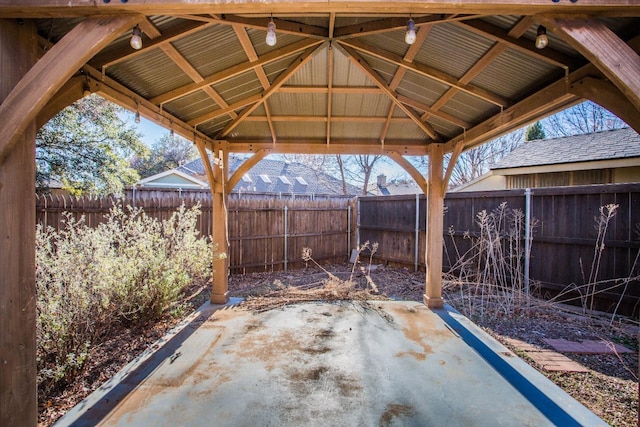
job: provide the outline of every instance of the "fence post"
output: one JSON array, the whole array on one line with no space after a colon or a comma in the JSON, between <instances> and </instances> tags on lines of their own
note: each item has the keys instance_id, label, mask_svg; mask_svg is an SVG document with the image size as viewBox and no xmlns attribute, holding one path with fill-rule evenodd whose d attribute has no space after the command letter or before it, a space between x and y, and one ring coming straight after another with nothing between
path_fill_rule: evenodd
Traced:
<instances>
[{"instance_id":1,"label":"fence post","mask_svg":"<svg viewBox=\"0 0 640 427\"><path fill-rule=\"evenodd\" d=\"M524 283L525 293L527 297L527 302L529 297L530 291L530 279L529 275L530 271L530 267L531 233L530 227L531 219L531 189L526 187L525 192L525 247L524 270Z\"/></svg>"},{"instance_id":2,"label":"fence post","mask_svg":"<svg viewBox=\"0 0 640 427\"><path fill-rule=\"evenodd\" d=\"M419 229L420 231L419 222L419 194L415 194L415 202L416 206L415 211L415 241L414 248L415 246L414 255L414 271L418 271L419 243Z\"/></svg>"},{"instance_id":3,"label":"fence post","mask_svg":"<svg viewBox=\"0 0 640 427\"><path fill-rule=\"evenodd\" d=\"M358 197L357 200L356 224L356 247L359 248L360 246L360 214L361 208L360 197Z\"/></svg>"},{"instance_id":4,"label":"fence post","mask_svg":"<svg viewBox=\"0 0 640 427\"><path fill-rule=\"evenodd\" d=\"M347 220L348 224L348 232L347 237L348 241L347 244L348 248L348 252L347 256L349 257L351 252L351 227L352 209L350 203L347 208L348 216Z\"/></svg>"},{"instance_id":5,"label":"fence post","mask_svg":"<svg viewBox=\"0 0 640 427\"><path fill-rule=\"evenodd\" d=\"M285 205L284 210L284 271L288 271L288 206Z\"/></svg>"}]
</instances>

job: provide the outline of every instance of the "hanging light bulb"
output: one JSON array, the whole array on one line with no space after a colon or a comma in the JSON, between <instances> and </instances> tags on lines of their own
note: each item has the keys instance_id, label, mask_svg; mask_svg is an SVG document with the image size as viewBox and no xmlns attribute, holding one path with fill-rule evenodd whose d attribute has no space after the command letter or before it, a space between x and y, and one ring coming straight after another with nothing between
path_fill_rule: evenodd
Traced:
<instances>
[{"instance_id":1,"label":"hanging light bulb","mask_svg":"<svg viewBox=\"0 0 640 427\"><path fill-rule=\"evenodd\" d=\"M130 40L130 45L133 49L138 50L142 48L142 32L139 26L137 25L133 28L132 35L132 36Z\"/></svg>"},{"instance_id":2,"label":"hanging light bulb","mask_svg":"<svg viewBox=\"0 0 640 427\"><path fill-rule=\"evenodd\" d=\"M543 25L539 25L538 29L537 30L537 36L535 42L535 44L536 48L541 49L545 48L548 44L548 37L546 33L546 29Z\"/></svg>"},{"instance_id":3,"label":"hanging light bulb","mask_svg":"<svg viewBox=\"0 0 640 427\"><path fill-rule=\"evenodd\" d=\"M407 24L407 27L405 35L405 43L409 45L411 45L415 43L416 39L415 22L410 18Z\"/></svg>"},{"instance_id":4,"label":"hanging light bulb","mask_svg":"<svg viewBox=\"0 0 640 427\"><path fill-rule=\"evenodd\" d=\"M269 22L267 27L266 44L270 46L275 46L277 42L276 30L276 26L273 20L273 18L272 17L270 22Z\"/></svg>"}]
</instances>

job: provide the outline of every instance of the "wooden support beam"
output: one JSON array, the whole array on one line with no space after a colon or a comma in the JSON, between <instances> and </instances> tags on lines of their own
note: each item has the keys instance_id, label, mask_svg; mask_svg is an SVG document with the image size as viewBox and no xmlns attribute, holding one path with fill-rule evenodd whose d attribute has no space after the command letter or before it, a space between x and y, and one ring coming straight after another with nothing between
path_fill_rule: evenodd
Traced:
<instances>
[{"instance_id":1,"label":"wooden support beam","mask_svg":"<svg viewBox=\"0 0 640 427\"><path fill-rule=\"evenodd\" d=\"M389 152L397 152L403 155L420 156L427 155L428 143L419 143L414 140L387 140L383 146L378 139L370 140L355 139L351 140L340 140L332 139L331 144L326 144L326 138L318 139L302 139L286 140L280 139L275 144L269 140L235 140L231 141L223 140L214 141L208 145L212 150L216 147L223 147L234 153L254 153L263 149L269 150L275 154L319 154L323 155L336 154L376 154L385 155Z\"/></svg>"},{"instance_id":2,"label":"wooden support beam","mask_svg":"<svg viewBox=\"0 0 640 427\"><path fill-rule=\"evenodd\" d=\"M333 98L333 90L334 56L333 47L330 43L328 51L327 78L327 84L328 88L327 97L327 111L326 136L327 144L329 144L331 140L331 125Z\"/></svg>"},{"instance_id":3,"label":"wooden support beam","mask_svg":"<svg viewBox=\"0 0 640 427\"><path fill-rule=\"evenodd\" d=\"M640 110L640 56L601 21L594 19L589 20L577 19L549 19L544 21L549 29L575 48L602 72L629 100L635 106L636 110Z\"/></svg>"},{"instance_id":4,"label":"wooden support beam","mask_svg":"<svg viewBox=\"0 0 640 427\"><path fill-rule=\"evenodd\" d=\"M271 153L271 150L266 149L262 149L257 151L254 155L244 161L233 174L229 179L225 185L225 190L227 194L231 193L235 187L245 174L247 174L251 168L252 168L261 160Z\"/></svg>"},{"instance_id":5,"label":"wooden support beam","mask_svg":"<svg viewBox=\"0 0 640 427\"><path fill-rule=\"evenodd\" d=\"M312 59L315 54L319 51L319 47L314 45L314 46L307 48L300 57L295 60L289 67L280 74L269 88L262 93L260 101L244 109L237 118L224 128L216 138L223 138L229 134L235 128L260 105L264 102L271 96L294 74L302 67Z\"/></svg>"},{"instance_id":6,"label":"wooden support beam","mask_svg":"<svg viewBox=\"0 0 640 427\"><path fill-rule=\"evenodd\" d=\"M36 119L36 128L39 129L64 108L83 97L86 89L90 90L90 81L84 76L75 76L65 83L65 84L41 110Z\"/></svg>"},{"instance_id":7,"label":"wooden support beam","mask_svg":"<svg viewBox=\"0 0 640 427\"><path fill-rule=\"evenodd\" d=\"M6 98L0 106L0 161L7 156L9 152L18 141L18 136L36 117L39 112L72 75L90 58L107 45L129 27L139 17L126 15L89 18L81 22L47 52L29 71Z\"/></svg>"},{"instance_id":8,"label":"wooden support beam","mask_svg":"<svg viewBox=\"0 0 640 427\"><path fill-rule=\"evenodd\" d=\"M413 178L424 194L428 194L428 185L427 181L423 175L407 160L403 157L400 153L392 151L388 151L387 155L400 166Z\"/></svg>"},{"instance_id":9,"label":"wooden support beam","mask_svg":"<svg viewBox=\"0 0 640 427\"><path fill-rule=\"evenodd\" d=\"M421 118L412 110L398 100L398 96L396 92L391 90L383 78L351 47L346 45L337 44L353 64L357 65L385 94L390 100L410 118L411 118L417 126L431 138L435 141L440 140L440 137L434 129L428 124L421 120Z\"/></svg>"},{"instance_id":10,"label":"wooden support beam","mask_svg":"<svg viewBox=\"0 0 640 427\"><path fill-rule=\"evenodd\" d=\"M429 156L427 204L427 225L426 248L426 284L424 298L425 305L430 308L443 308L442 287L443 232L444 218L443 161L443 144L431 144L429 151Z\"/></svg>"},{"instance_id":11,"label":"wooden support beam","mask_svg":"<svg viewBox=\"0 0 640 427\"><path fill-rule=\"evenodd\" d=\"M295 22L284 19L279 19L273 16L273 20L276 25L276 32L279 33L296 35L297 36L310 37L323 40L328 38L328 33L326 28L306 24L299 22ZM268 17L255 18L237 15L225 14L217 18L213 18L212 22L255 29L266 31L268 24L272 18Z\"/></svg>"},{"instance_id":12,"label":"wooden support beam","mask_svg":"<svg viewBox=\"0 0 640 427\"><path fill-rule=\"evenodd\" d=\"M470 20L463 22L457 22L455 25L495 41L506 44L508 47L557 67L564 68L573 68L577 65L574 59L550 47L543 49L536 49L533 41L511 37L508 32L499 27L482 20Z\"/></svg>"},{"instance_id":13,"label":"wooden support beam","mask_svg":"<svg viewBox=\"0 0 640 427\"><path fill-rule=\"evenodd\" d=\"M228 151L220 150L215 151L215 158L213 168L213 182L210 182L212 194L212 240L214 245L213 264L213 277L212 292L210 296L210 302L213 304L226 304L228 300L228 255L229 251L228 226L227 195L225 188L225 182L228 175ZM205 161L209 162L208 157Z\"/></svg>"},{"instance_id":14,"label":"wooden support beam","mask_svg":"<svg viewBox=\"0 0 640 427\"><path fill-rule=\"evenodd\" d=\"M230 115L233 113L237 119L236 110L246 107L247 105L251 105L261 101L262 97L260 94L258 94L239 101L231 105L229 105L225 108L221 108L208 113L191 120L186 123L190 126L196 126L200 124L217 118L226 115Z\"/></svg>"},{"instance_id":15,"label":"wooden support beam","mask_svg":"<svg viewBox=\"0 0 640 427\"><path fill-rule=\"evenodd\" d=\"M258 60L253 62L249 61L233 66L209 76L205 77L202 82L188 84L155 97L149 100L154 104L160 105L189 94L201 89L206 86L213 85L220 82L237 76L246 72L286 57L302 52L311 47L314 47L323 42L316 40L301 40L301 41L270 52L260 57Z\"/></svg>"},{"instance_id":16,"label":"wooden support beam","mask_svg":"<svg viewBox=\"0 0 640 427\"><path fill-rule=\"evenodd\" d=\"M383 91L377 87L369 86L355 86L351 87L339 86L332 86L332 90L333 94L379 94ZM328 87L318 86L284 86L279 89L279 93L304 93L302 94L315 93L324 94L329 92Z\"/></svg>"},{"instance_id":17,"label":"wooden support beam","mask_svg":"<svg viewBox=\"0 0 640 427\"><path fill-rule=\"evenodd\" d=\"M586 77L570 85L569 90L572 93L582 98L590 100L600 105L611 112L624 121L637 132L640 133L640 110L628 100L621 91L618 90L611 82L590 77Z\"/></svg>"},{"instance_id":18,"label":"wooden support beam","mask_svg":"<svg viewBox=\"0 0 640 427\"><path fill-rule=\"evenodd\" d=\"M408 17L392 17L356 24L336 28L334 34L335 39L341 40L356 37L360 37L400 30L407 28ZM431 15L417 16L413 18L417 28L426 25L431 25L439 23L449 22L455 20L471 19L474 16L453 14L452 15L430 14Z\"/></svg>"},{"instance_id":19,"label":"wooden support beam","mask_svg":"<svg viewBox=\"0 0 640 427\"><path fill-rule=\"evenodd\" d=\"M38 422L36 346L35 219L35 141L36 127L33 119L22 127L22 133L14 139L14 146L0 161L0 384L0 426L36 426ZM0 102L5 101L24 76L37 60L37 30L34 23L29 22L19 25L16 21L0 20L0 62L3 71L0 80Z\"/></svg>"},{"instance_id":20,"label":"wooden support beam","mask_svg":"<svg viewBox=\"0 0 640 427\"><path fill-rule=\"evenodd\" d=\"M444 72L424 64L405 61L402 57L379 47L357 40L344 40L339 43L346 48L347 46L360 51L408 70L450 86L486 101L500 107L505 107L511 104L509 100L489 91L474 85L461 83L457 78Z\"/></svg>"},{"instance_id":21,"label":"wooden support beam","mask_svg":"<svg viewBox=\"0 0 640 427\"><path fill-rule=\"evenodd\" d=\"M447 167L443 181L443 186L442 191L446 194L448 188L449 182L456 164L463 150L464 146L464 140L457 142L451 154Z\"/></svg>"}]
</instances>

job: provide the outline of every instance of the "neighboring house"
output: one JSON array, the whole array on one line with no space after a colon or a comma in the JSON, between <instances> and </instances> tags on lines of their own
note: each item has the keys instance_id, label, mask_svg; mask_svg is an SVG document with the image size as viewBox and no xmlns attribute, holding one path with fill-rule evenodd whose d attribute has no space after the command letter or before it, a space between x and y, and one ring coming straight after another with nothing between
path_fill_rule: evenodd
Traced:
<instances>
[{"instance_id":1,"label":"neighboring house","mask_svg":"<svg viewBox=\"0 0 640 427\"><path fill-rule=\"evenodd\" d=\"M149 177L144 179L139 180L136 184L137 187L171 188L193 189L208 188L208 183L194 176L188 174L178 169L173 169Z\"/></svg>"},{"instance_id":2,"label":"neighboring house","mask_svg":"<svg viewBox=\"0 0 640 427\"><path fill-rule=\"evenodd\" d=\"M380 173L377 177L376 182L368 185L367 191L367 195L375 196L392 195L422 194L423 192L414 181L388 182L386 175Z\"/></svg>"},{"instance_id":3,"label":"neighboring house","mask_svg":"<svg viewBox=\"0 0 640 427\"><path fill-rule=\"evenodd\" d=\"M248 173L243 176L234 188L233 192L242 193L263 193L312 195L343 195L342 181L324 173L315 170L303 164L279 160L263 159L254 166ZM166 187L165 182L171 183L171 187L186 189L208 187L206 173L202 160L199 158L177 168L140 180L136 185L140 187ZM244 158L233 157L229 158L229 175L233 174L240 166L244 162ZM347 195L356 195L360 193L360 189L347 183Z\"/></svg>"},{"instance_id":4,"label":"neighboring house","mask_svg":"<svg viewBox=\"0 0 640 427\"><path fill-rule=\"evenodd\" d=\"M640 182L640 135L632 129L625 128L551 139L530 141L517 148L491 167L489 172L478 178L451 190L453 192L499 190L508 189L565 186Z\"/></svg>"}]
</instances>

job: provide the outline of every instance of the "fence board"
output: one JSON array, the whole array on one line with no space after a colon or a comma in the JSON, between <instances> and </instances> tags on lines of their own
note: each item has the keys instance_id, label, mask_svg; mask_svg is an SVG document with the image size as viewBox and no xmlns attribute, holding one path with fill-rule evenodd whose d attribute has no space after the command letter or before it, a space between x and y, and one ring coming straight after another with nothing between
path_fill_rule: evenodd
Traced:
<instances>
[{"instance_id":1,"label":"fence board","mask_svg":"<svg viewBox=\"0 0 640 427\"><path fill-rule=\"evenodd\" d=\"M347 260L349 252L348 241L354 242L355 224L348 224L348 209L354 210L353 198L342 197L301 197L289 198L278 195L262 196L233 194L228 200L228 218L213 218L210 190L151 189L147 191L138 189L129 191L122 197L90 198L55 195L36 197L36 219L38 224L59 230L64 227L63 212L68 212L77 220L83 219L88 226L96 227L105 221L105 216L114 205L127 206L142 208L147 215L162 221L169 219L174 211L183 203L187 209L199 204L202 213L198 218L197 228L202 235L210 235L213 221L227 221L230 245L229 250L230 272L237 273L284 270L285 266L284 239L284 208L287 207L289 225L287 259L288 267L304 266L301 256L303 247L312 247L314 259L318 261L342 262Z\"/></svg>"},{"instance_id":2,"label":"fence board","mask_svg":"<svg viewBox=\"0 0 640 427\"><path fill-rule=\"evenodd\" d=\"M616 184L611 185L532 189L532 217L539 221L533 232L530 277L541 284L541 294L552 296L571 284L582 285L588 278L595 252L598 233L594 220L601 206L612 203L619 205L616 215L610 222L597 278L603 280L640 275L640 267L632 265L640 247L640 184ZM379 241L377 259L413 266L414 256L407 248L414 245L414 238L408 230L416 220L408 215L410 209L406 204L415 203L415 196L381 197L359 198L361 225L360 240ZM445 271L453 265L458 256L470 248L470 240L464 238L465 232L478 233L480 229L475 220L478 213L484 210L490 212L505 201L510 209L525 210L524 190L449 193L445 199L444 237L445 242L443 262ZM619 312L637 316L640 303L640 282L636 280L629 285ZM611 309L621 297L622 288L606 291L607 285L599 285L600 297L596 308L606 311ZM424 268L424 245L419 241L419 265ZM421 215L424 204L424 197L420 197ZM420 238L425 238L421 228ZM421 217L420 224L425 224Z\"/></svg>"}]
</instances>

